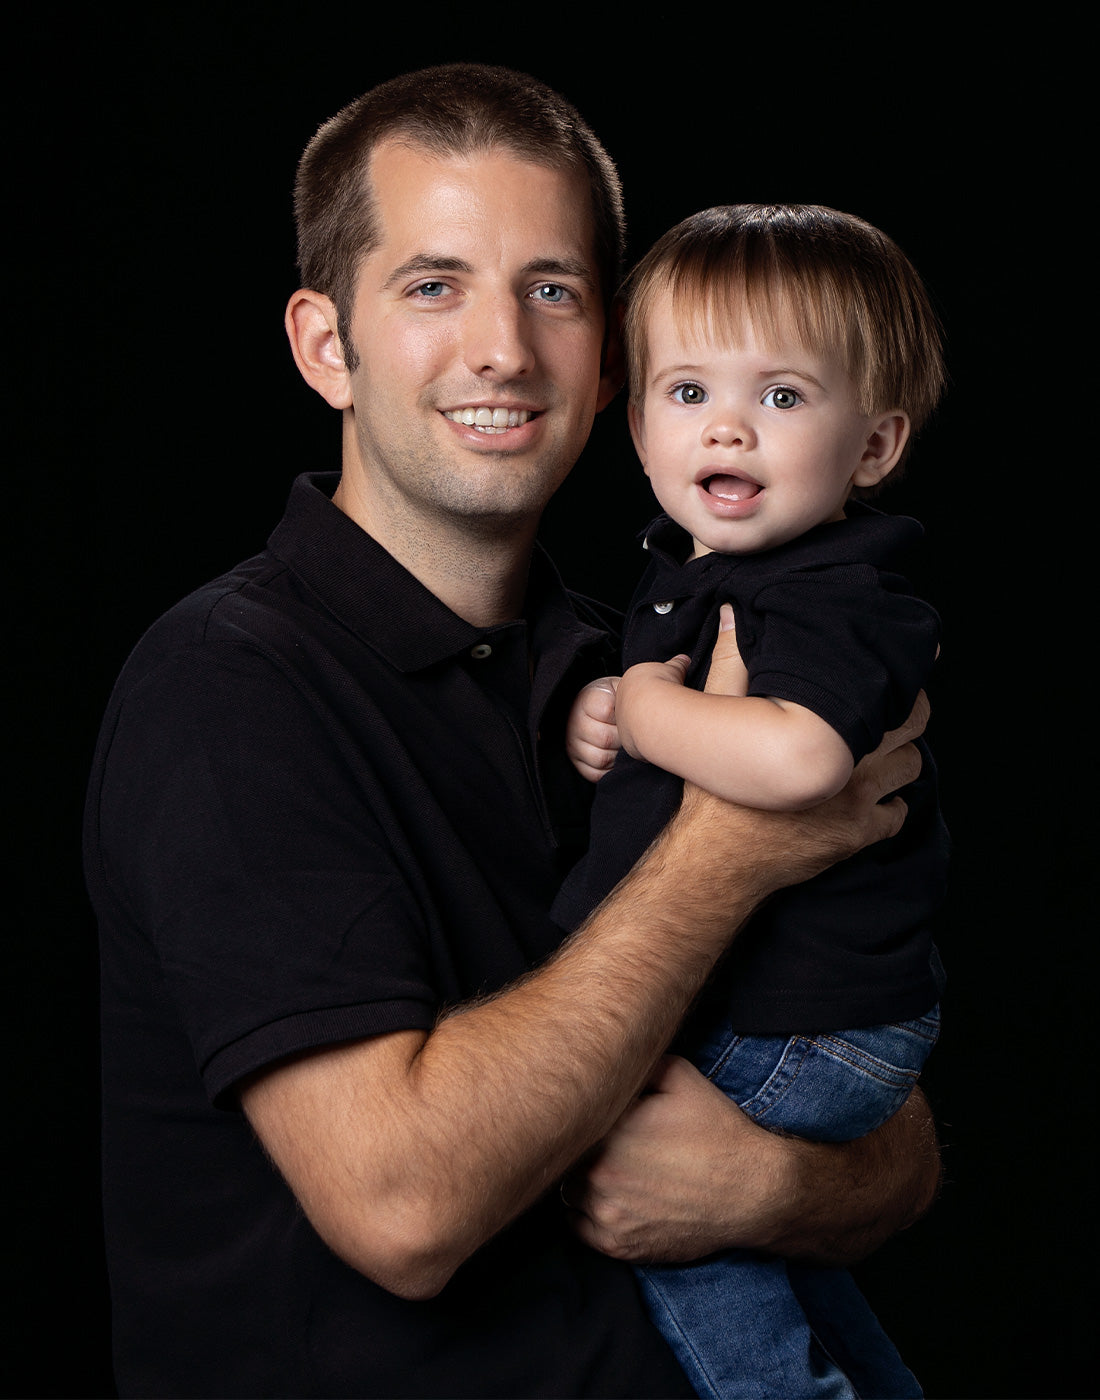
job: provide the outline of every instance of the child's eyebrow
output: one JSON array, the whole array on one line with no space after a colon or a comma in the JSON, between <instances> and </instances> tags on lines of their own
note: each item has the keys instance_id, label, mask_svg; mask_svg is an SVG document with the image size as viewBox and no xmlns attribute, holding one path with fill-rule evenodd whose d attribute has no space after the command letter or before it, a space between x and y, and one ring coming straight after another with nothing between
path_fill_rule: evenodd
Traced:
<instances>
[{"instance_id":1,"label":"child's eyebrow","mask_svg":"<svg viewBox=\"0 0 1100 1400\"><path fill-rule=\"evenodd\" d=\"M654 379L667 375L675 375L701 372L702 367L696 364L678 364L680 365L662 366L655 369L653 373Z\"/></svg>"},{"instance_id":2,"label":"child's eyebrow","mask_svg":"<svg viewBox=\"0 0 1100 1400\"><path fill-rule=\"evenodd\" d=\"M779 366L766 368L757 372L757 377L760 381L785 377L801 379L813 385L824 393L828 392L825 385L805 368ZM651 382L656 383L663 378L685 375L698 375L707 373L707 367L696 363L686 363L655 368L651 377Z\"/></svg>"},{"instance_id":3,"label":"child's eyebrow","mask_svg":"<svg viewBox=\"0 0 1100 1400\"><path fill-rule=\"evenodd\" d=\"M761 378L789 377L800 378L812 384L823 392L827 392L825 385L812 374L804 369L793 367L780 367L782 368L769 369L761 373Z\"/></svg>"}]
</instances>

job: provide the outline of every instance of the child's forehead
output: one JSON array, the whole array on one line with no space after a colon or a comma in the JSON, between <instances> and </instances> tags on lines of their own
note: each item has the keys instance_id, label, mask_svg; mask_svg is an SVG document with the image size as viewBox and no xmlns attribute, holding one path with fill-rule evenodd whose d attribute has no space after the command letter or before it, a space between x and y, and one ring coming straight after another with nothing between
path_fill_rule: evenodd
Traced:
<instances>
[{"instance_id":1,"label":"child's forehead","mask_svg":"<svg viewBox=\"0 0 1100 1400\"><path fill-rule=\"evenodd\" d=\"M681 283L660 289L651 300L646 317L650 345L655 338L670 338L687 345L720 351L740 349L750 343L766 351L798 350L818 358L845 361L845 347L822 326L817 326L803 313L793 292L780 286L763 291L744 287L716 289Z\"/></svg>"}]
</instances>

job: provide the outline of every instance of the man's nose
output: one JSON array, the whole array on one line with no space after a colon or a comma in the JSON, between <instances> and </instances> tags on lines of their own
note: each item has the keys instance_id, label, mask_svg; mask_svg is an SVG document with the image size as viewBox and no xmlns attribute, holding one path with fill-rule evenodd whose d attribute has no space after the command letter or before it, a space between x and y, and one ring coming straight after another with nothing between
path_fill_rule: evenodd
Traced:
<instances>
[{"instance_id":1,"label":"man's nose","mask_svg":"<svg viewBox=\"0 0 1100 1400\"><path fill-rule=\"evenodd\" d=\"M506 381L518 378L530 372L535 364L530 322L523 305L512 294L483 297L469 309L464 330L464 353L466 366L475 374Z\"/></svg>"}]
</instances>

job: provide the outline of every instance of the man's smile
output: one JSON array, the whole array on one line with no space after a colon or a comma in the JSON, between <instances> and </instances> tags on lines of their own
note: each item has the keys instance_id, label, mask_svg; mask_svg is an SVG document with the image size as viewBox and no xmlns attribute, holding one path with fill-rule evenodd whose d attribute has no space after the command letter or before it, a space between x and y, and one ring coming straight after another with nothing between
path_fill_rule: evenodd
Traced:
<instances>
[{"instance_id":1,"label":"man's smile","mask_svg":"<svg viewBox=\"0 0 1100 1400\"><path fill-rule=\"evenodd\" d=\"M480 407L468 407L444 411L444 416L457 423L489 433L502 432L526 423L533 415L530 410Z\"/></svg>"}]
</instances>

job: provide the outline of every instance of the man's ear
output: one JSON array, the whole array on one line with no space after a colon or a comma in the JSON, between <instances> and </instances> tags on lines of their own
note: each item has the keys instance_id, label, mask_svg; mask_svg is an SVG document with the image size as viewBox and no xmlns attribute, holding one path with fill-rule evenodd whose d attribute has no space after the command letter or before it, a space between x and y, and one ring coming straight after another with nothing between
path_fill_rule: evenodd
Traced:
<instances>
[{"instance_id":1,"label":"man's ear","mask_svg":"<svg viewBox=\"0 0 1100 1400\"><path fill-rule=\"evenodd\" d=\"M910 418L905 412L891 412L873 421L865 442L860 462L852 479L852 486L873 487L885 479L900 460L910 435Z\"/></svg>"},{"instance_id":2,"label":"man's ear","mask_svg":"<svg viewBox=\"0 0 1100 1400\"><path fill-rule=\"evenodd\" d=\"M337 330L337 315L334 303L326 296L308 289L300 289L291 297L286 310L285 324L295 362L305 381L335 409L350 408L352 401L350 380Z\"/></svg>"},{"instance_id":3,"label":"man's ear","mask_svg":"<svg viewBox=\"0 0 1100 1400\"><path fill-rule=\"evenodd\" d=\"M627 415L629 428L636 452L647 475L648 469L646 458L646 447L644 411L631 400L627 406Z\"/></svg>"},{"instance_id":4,"label":"man's ear","mask_svg":"<svg viewBox=\"0 0 1100 1400\"><path fill-rule=\"evenodd\" d=\"M597 412L603 411L614 398L624 384L626 376L624 351L621 331L623 315L622 303L615 301L609 311L607 333L601 361L600 383L596 407Z\"/></svg>"}]
</instances>

